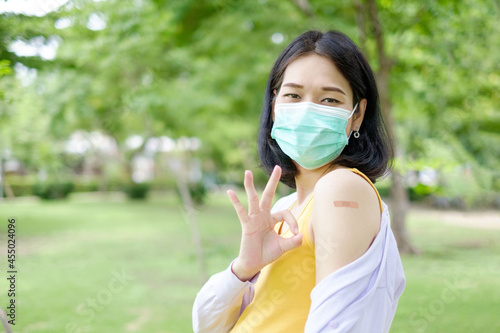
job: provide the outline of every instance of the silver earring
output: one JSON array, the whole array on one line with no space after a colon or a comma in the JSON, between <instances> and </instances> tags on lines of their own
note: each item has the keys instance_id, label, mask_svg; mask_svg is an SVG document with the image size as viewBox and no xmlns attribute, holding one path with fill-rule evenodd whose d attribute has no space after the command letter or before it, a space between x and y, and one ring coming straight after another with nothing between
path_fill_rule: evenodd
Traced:
<instances>
[{"instance_id":1,"label":"silver earring","mask_svg":"<svg viewBox=\"0 0 500 333\"><path fill-rule=\"evenodd\" d=\"M355 131L353 137L354 135L354 138L358 139L360 136L360 134L358 130Z\"/></svg>"}]
</instances>

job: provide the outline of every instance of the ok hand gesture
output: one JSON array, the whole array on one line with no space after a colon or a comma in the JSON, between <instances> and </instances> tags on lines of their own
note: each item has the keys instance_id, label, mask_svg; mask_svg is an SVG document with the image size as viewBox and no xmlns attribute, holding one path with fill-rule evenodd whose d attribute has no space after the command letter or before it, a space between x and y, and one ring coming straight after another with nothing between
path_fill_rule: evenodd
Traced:
<instances>
[{"instance_id":1,"label":"ok hand gesture","mask_svg":"<svg viewBox=\"0 0 500 333\"><path fill-rule=\"evenodd\" d=\"M281 176L281 168L277 165L273 171L263 193L260 201L253 183L253 176L250 170L245 172L244 185L248 199L248 213L239 200L235 192L231 190L226 191L240 220L242 231L242 238L240 248L239 256L234 262L232 268L234 273L240 280L245 281L250 279L264 267L277 259L285 252L301 245L302 241L302 234L299 234L297 222L290 211L285 210L271 214L272 201ZM289 238L285 238L277 234L274 228L275 224L282 221L285 221L294 235Z\"/></svg>"}]
</instances>

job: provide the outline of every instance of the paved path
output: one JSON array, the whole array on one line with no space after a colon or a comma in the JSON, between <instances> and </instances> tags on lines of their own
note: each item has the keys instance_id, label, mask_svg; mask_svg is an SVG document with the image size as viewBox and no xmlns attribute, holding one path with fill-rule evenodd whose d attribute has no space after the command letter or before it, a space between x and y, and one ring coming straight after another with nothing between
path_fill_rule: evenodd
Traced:
<instances>
[{"instance_id":1,"label":"paved path","mask_svg":"<svg viewBox=\"0 0 500 333\"><path fill-rule=\"evenodd\" d=\"M472 228L500 230L500 211L496 210L474 211L462 211L429 209L428 207L416 207L412 206L409 214L422 219L434 219L449 224Z\"/></svg>"}]
</instances>

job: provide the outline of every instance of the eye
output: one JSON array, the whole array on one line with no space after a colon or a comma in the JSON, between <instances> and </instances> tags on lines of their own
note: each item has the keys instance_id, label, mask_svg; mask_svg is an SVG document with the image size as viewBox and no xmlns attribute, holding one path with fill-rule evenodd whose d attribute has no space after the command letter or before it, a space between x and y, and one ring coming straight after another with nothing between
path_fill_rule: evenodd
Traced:
<instances>
[{"instance_id":1,"label":"eye","mask_svg":"<svg viewBox=\"0 0 500 333\"><path fill-rule=\"evenodd\" d=\"M300 96L296 94L292 93L288 93L290 94L285 94L284 97L287 97L293 99L300 99Z\"/></svg>"},{"instance_id":2,"label":"eye","mask_svg":"<svg viewBox=\"0 0 500 333\"><path fill-rule=\"evenodd\" d=\"M339 101L333 98L326 98L322 100L323 102L330 103L340 103Z\"/></svg>"}]
</instances>

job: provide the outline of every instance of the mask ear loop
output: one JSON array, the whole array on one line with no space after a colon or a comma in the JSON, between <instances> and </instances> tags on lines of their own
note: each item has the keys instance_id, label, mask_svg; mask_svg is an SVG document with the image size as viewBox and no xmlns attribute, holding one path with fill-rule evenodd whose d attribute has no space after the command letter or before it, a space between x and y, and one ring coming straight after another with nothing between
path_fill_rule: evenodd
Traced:
<instances>
[{"instance_id":1,"label":"mask ear loop","mask_svg":"<svg viewBox=\"0 0 500 333\"><path fill-rule=\"evenodd\" d=\"M354 113L359 103L359 101L355 106L349 117L346 119L350 119ZM349 141L351 134L352 136L353 131L351 130L349 135L347 139Z\"/></svg>"},{"instance_id":2,"label":"mask ear loop","mask_svg":"<svg viewBox=\"0 0 500 333\"><path fill-rule=\"evenodd\" d=\"M355 106L353 110L350 114L350 116L346 119L350 119L356 110L357 107L359 103L359 101Z\"/></svg>"}]
</instances>

